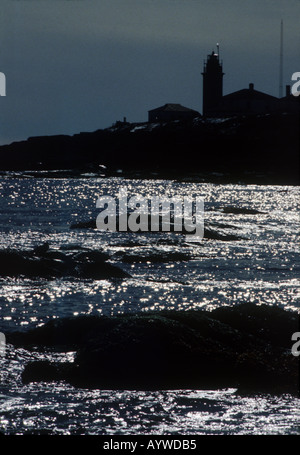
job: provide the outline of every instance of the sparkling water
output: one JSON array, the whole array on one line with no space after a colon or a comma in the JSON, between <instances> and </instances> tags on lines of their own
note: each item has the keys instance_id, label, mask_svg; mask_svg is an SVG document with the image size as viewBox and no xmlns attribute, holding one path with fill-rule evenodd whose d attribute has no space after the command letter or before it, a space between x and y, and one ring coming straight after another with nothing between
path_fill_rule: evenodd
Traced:
<instances>
[{"instance_id":1,"label":"sparkling water","mask_svg":"<svg viewBox=\"0 0 300 455\"><path fill-rule=\"evenodd\" d=\"M219 306L232 305L247 302L278 306L299 312L299 187L288 186L248 185L198 183L163 180L130 180L122 178L106 178L56 179L7 175L0 178L0 249L29 250L47 241L51 249L69 252L89 250L106 252L110 257L109 261L130 274L129 278L118 280L100 280L65 277L48 280L42 278L0 277L0 331L25 330L41 325L54 318L96 314L105 315L142 311L172 309L183 311L196 308L210 310ZM60 354L32 352L8 345L4 356L0 356L1 370L0 399L0 430L8 434L43 432L60 434L299 434L300 400L288 395L274 397L270 395L240 396L235 389L217 390L189 390L146 392L89 390L77 389L65 383L35 383L23 385L20 378L23 368L29 360L46 358L70 361L75 353ZM204 199L205 225L224 235L234 235L238 240L204 239L196 243L187 243L183 233L163 233L101 232L95 229L70 229L73 223L97 219L96 200L103 195L116 196L121 187L126 188L129 196L141 195L147 198L155 196L181 197L198 195Z\"/></svg>"}]
</instances>

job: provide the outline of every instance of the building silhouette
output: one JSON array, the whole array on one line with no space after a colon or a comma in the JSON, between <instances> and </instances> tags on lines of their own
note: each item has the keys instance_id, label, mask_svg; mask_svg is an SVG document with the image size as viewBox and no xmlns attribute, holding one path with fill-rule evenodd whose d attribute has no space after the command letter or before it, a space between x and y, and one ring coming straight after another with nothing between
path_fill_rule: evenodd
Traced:
<instances>
[{"instance_id":1,"label":"building silhouette","mask_svg":"<svg viewBox=\"0 0 300 455\"><path fill-rule=\"evenodd\" d=\"M208 115L216 110L222 98L223 94L223 75L222 62L220 62L218 52L217 54L213 51L207 58L206 62L204 62L204 69L202 73L203 79L203 115Z\"/></svg>"},{"instance_id":2,"label":"building silhouette","mask_svg":"<svg viewBox=\"0 0 300 455\"><path fill-rule=\"evenodd\" d=\"M300 96L295 97L290 92L290 86L286 85L286 92L285 96L279 98L260 91L254 88L254 84L250 82L249 87L224 95L223 94L223 63L220 59L219 52L219 45L217 45L217 52L213 51L207 55L202 74L203 78L203 86L202 115L205 117L226 117L244 115L257 115L281 113L300 113ZM168 103L160 107L148 111L148 122L165 122L177 120L187 120L202 116L198 111L176 104Z\"/></svg>"},{"instance_id":3,"label":"building silhouette","mask_svg":"<svg viewBox=\"0 0 300 455\"><path fill-rule=\"evenodd\" d=\"M286 85L286 97L278 98L254 89L254 84L250 83L248 88L236 91L227 95L223 96L223 65L219 58L219 47L217 53L213 52L207 56L202 74L203 78L203 101L202 112L205 117L218 117L242 115L249 115L268 114L284 112L290 113L293 112L299 112L300 97L295 97L290 94L290 87Z\"/></svg>"},{"instance_id":4,"label":"building silhouette","mask_svg":"<svg viewBox=\"0 0 300 455\"><path fill-rule=\"evenodd\" d=\"M279 107L278 98L275 97L254 89L254 84L250 82L249 88L240 90L229 94L222 97L217 107L217 114L235 115L256 114L266 114L278 111Z\"/></svg>"},{"instance_id":5,"label":"building silhouette","mask_svg":"<svg viewBox=\"0 0 300 455\"><path fill-rule=\"evenodd\" d=\"M195 118L200 116L200 113L196 111L178 104L169 104L156 108L148 111L148 122L162 122L178 120L186 120Z\"/></svg>"}]
</instances>

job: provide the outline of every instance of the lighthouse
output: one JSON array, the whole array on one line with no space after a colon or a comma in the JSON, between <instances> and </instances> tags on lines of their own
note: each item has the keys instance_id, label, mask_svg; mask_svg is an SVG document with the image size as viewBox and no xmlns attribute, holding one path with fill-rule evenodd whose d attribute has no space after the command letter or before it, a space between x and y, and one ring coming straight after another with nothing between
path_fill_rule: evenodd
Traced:
<instances>
[{"instance_id":1,"label":"lighthouse","mask_svg":"<svg viewBox=\"0 0 300 455\"><path fill-rule=\"evenodd\" d=\"M223 74L222 63L219 58L219 46L217 43L217 53L213 52L207 56L207 59L204 63L204 68L202 73L203 79L203 115L206 116L214 113L214 108L216 108L223 95Z\"/></svg>"}]
</instances>

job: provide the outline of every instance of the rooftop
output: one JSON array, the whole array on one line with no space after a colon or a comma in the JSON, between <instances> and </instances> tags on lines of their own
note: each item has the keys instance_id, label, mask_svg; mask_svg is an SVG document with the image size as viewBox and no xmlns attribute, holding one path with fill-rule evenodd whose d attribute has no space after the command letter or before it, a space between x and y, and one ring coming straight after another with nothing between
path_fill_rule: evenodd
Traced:
<instances>
[{"instance_id":1,"label":"rooftop","mask_svg":"<svg viewBox=\"0 0 300 455\"><path fill-rule=\"evenodd\" d=\"M222 98L226 100L241 99L271 99L276 100L277 98L273 96L254 89L254 84L250 83L248 89L244 89L236 91L222 97Z\"/></svg>"},{"instance_id":2,"label":"rooftop","mask_svg":"<svg viewBox=\"0 0 300 455\"><path fill-rule=\"evenodd\" d=\"M194 110L183 106L179 104L176 104L168 103L163 106L151 110L148 112L153 112L158 111L163 112L161 111L167 112L165 111L172 112L198 112Z\"/></svg>"}]
</instances>

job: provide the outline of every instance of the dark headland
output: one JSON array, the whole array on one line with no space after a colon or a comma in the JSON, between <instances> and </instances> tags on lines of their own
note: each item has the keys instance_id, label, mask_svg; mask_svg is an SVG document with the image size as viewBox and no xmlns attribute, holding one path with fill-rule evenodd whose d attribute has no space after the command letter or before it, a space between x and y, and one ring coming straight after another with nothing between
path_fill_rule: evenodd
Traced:
<instances>
[{"instance_id":1,"label":"dark headland","mask_svg":"<svg viewBox=\"0 0 300 455\"><path fill-rule=\"evenodd\" d=\"M159 122L131 123L124 121L117 122L109 128L70 136L66 135L31 137L24 141L16 142L0 147L0 171L33 172L44 176L75 177L84 175L137 177L158 178L187 179L198 181L229 182L299 185L299 144L300 118L298 113L276 113L259 115L210 118L200 116L192 119Z\"/></svg>"}]
</instances>

